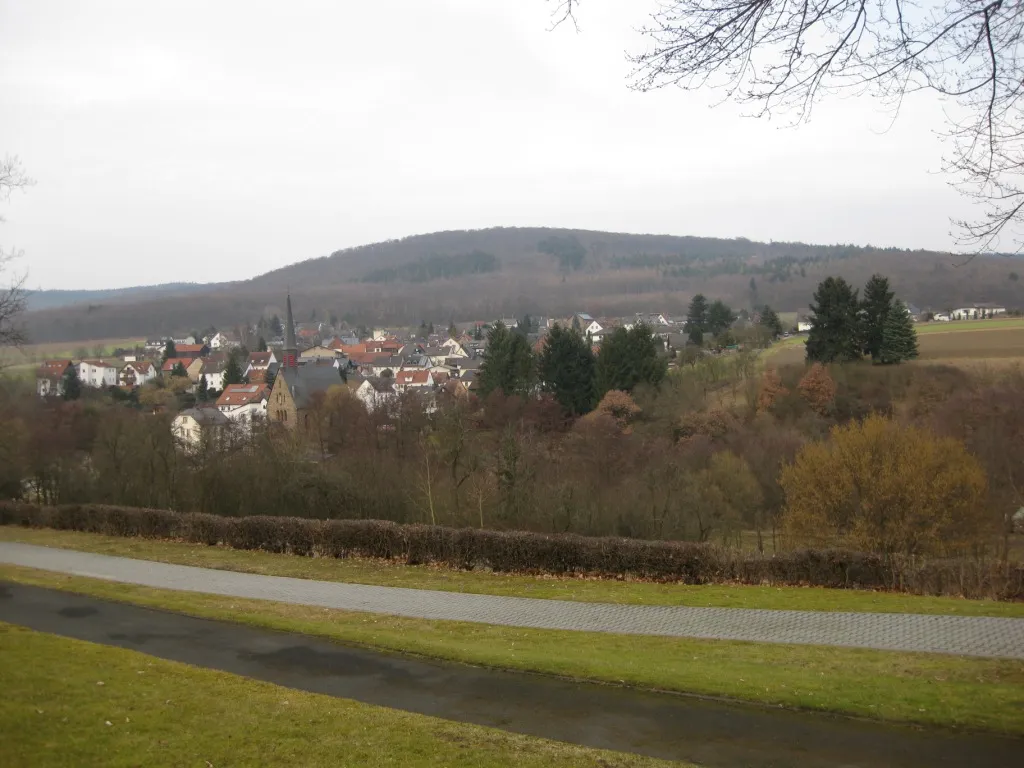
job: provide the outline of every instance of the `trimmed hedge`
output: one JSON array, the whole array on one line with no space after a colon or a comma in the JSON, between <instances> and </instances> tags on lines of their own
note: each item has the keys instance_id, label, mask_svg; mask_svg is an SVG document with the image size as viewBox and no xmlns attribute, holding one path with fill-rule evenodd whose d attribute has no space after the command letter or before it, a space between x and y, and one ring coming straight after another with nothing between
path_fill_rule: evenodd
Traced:
<instances>
[{"instance_id":1,"label":"trimmed hedge","mask_svg":"<svg viewBox=\"0 0 1024 768\"><path fill-rule=\"evenodd\" d=\"M501 572L562 575L581 574L617 579L632 577L656 581L701 584L729 582L897 590L911 593L1024 600L1024 566L987 561L888 559L878 555L838 550L801 550L765 557L705 544L466 529L401 524L374 520L330 520L261 516L231 518L205 514L99 505L65 505L50 507L0 501L0 524L82 531L119 536L170 539L249 550L340 558L351 556L401 560L409 564L436 563L459 569L481 568Z\"/></svg>"}]
</instances>

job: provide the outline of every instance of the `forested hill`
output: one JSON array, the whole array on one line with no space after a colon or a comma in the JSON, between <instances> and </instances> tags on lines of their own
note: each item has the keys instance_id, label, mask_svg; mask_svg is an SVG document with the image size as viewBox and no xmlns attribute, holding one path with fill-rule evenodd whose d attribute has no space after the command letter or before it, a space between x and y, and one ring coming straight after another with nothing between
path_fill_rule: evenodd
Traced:
<instances>
[{"instance_id":1,"label":"forested hill","mask_svg":"<svg viewBox=\"0 0 1024 768\"><path fill-rule=\"evenodd\" d=\"M337 251L329 256L295 263L245 281L207 285L167 286L119 291L115 297L90 297L82 305L34 310L26 318L34 341L49 341L156 335L211 325L229 327L282 310L285 291L291 288L298 321L335 317L368 324L482 319L521 314L563 314L580 310L596 314L629 314L646 310L682 314L693 293L701 292L740 307L768 303L784 312L806 308L816 284L827 274L841 275L861 286L874 271L887 274L901 297L919 306L941 308L983 300L1024 307L1024 293L1016 272L1024 272L1024 264L1011 257L982 256L959 268L950 254L848 245L817 246L800 243L765 243L747 240L540 228L494 228L419 235Z\"/></svg>"}]
</instances>

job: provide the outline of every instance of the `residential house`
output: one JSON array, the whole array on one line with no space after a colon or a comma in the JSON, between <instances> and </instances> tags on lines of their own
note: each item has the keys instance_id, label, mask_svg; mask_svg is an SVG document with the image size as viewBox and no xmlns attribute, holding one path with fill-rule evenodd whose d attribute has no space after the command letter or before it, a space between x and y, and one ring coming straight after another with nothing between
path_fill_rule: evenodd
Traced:
<instances>
[{"instance_id":1,"label":"residential house","mask_svg":"<svg viewBox=\"0 0 1024 768\"><path fill-rule=\"evenodd\" d=\"M398 395L394 388L392 381L388 379L372 378L366 378L355 392L355 396L360 400L369 411L373 411L385 406L397 399Z\"/></svg>"},{"instance_id":2,"label":"residential house","mask_svg":"<svg viewBox=\"0 0 1024 768\"><path fill-rule=\"evenodd\" d=\"M190 367L194 364L196 360L201 360L200 358L186 357L174 357L166 359L161 366L161 374L165 376L172 375L175 368L179 363L185 369L187 374Z\"/></svg>"},{"instance_id":3,"label":"residential house","mask_svg":"<svg viewBox=\"0 0 1024 768\"><path fill-rule=\"evenodd\" d=\"M299 356L301 361L324 359L334 360L341 356L341 351L321 345L317 345L302 351Z\"/></svg>"},{"instance_id":4,"label":"residential house","mask_svg":"<svg viewBox=\"0 0 1024 768\"><path fill-rule=\"evenodd\" d=\"M126 388L135 388L144 385L145 383L158 377L158 372L156 366L152 363L148 361L129 361L121 370L119 374L119 385Z\"/></svg>"},{"instance_id":5,"label":"residential house","mask_svg":"<svg viewBox=\"0 0 1024 768\"><path fill-rule=\"evenodd\" d=\"M279 423L290 429L310 427L310 410L315 404L318 395L325 393L332 387L344 384L339 372L333 366L299 365L297 346L290 296L287 299L286 337L282 355L283 361L276 376L267 409L268 416L272 422Z\"/></svg>"},{"instance_id":6,"label":"residential house","mask_svg":"<svg viewBox=\"0 0 1024 768\"><path fill-rule=\"evenodd\" d=\"M221 332L218 332L210 336L207 342L209 348L215 350L225 348L232 345L232 341L228 336Z\"/></svg>"},{"instance_id":7,"label":"residential house","mask_svg":"<svg viewBox=\"0 0 1024 768\"><path fill-rule=\"evenodd\" d=\"M194 408L182 411L175 417L172 423L172 433L186 448L193 449L197 447L205 440L218 440L230 423L229 419L217 409L211 408Z\"/></svg>"},{"instance_id":8,"label":"residential house","mask_svg":"<svg viewBox=\"0 0 1024 768\"><path fill-rule=\"evenodd\" d=\"M210 350L208 346L202 343L196 344L179 344L175 343L175 351L176 357L184 357L197 358L206 356Z\"/></svg>"},{"instance_id":9,"label":"residential house","mask_svg":"<svg viewBox=\"0 0 1024 768\"><path fill-rule=\"evenodd\" d=\"M196 382L200 377L206 380L206 386L208 391L220 391L225 389L224 377L228 359L225 354L218 354L205 358L199 359L199 368ZM186 372L190 373L192 366L186 367Z\"/></svg>"},{"instance_id":10,"label":"residential house","mask_svg":"<svg viewBox=\"0 0 1024 768\"><path fill-rule=\"evenodd\" d=\"M243 375L252 379L252 374L257 371L275 373L278 366L278 360L272 351L254 352L249 355L248 363Z\"/></svg>"},{"instance_id":11,"label":"residential house","mask_svg":"<svg viewBox=\"0 0 1024 768\"><path fill-rule=\"evenodd\" d=\"M940 322L950 322L952 318L949 312L936 312L932 314L932 320Z\"/></svg>"},{"instance_id":12,"label":"residential house","mask_svg":"<svg viewBox=\"0 0 1024 768\"><path fill-rule=\"evenodd\" d=\"M181 345L194 345L197 341L194 336L184 336L186 337L176 338L172 339L176 346Z\"/></svg>"},{"instance_id":13,"label":"residential house","mask_svg":"<svg viewBox=\"0 0 1024 768\"><path fill-rule=\"evenodd\" d=\"M967 320L989 318L1006 313L1006 308L999 305L988 303L979 303L977 304L958 308L951 311L951 317L955 320Z\"/></svg>"},{"instance_id":14,"label":"residential house","mask_svg":"<svg viewBox=\"0 0 1024 768\"><path fill-rule=\"evenodd\" d=\"M42 397L63 395L64 378L75 366L71 360L50 360L43 363L37 370L36 380L37 386L37 394Z\"/></svg>"},{"instance_id":15,"label":"residential house","mask_svg":"<svg viewBox=\"0 0 1024 768\"><path fill-rule=\"evenodd\" d=\"M240 423L251 424L266 417L270 393L263 384L228 384L216 402L217 409L231 420Z\"/></svg>"},{"instance_id":16,"label":"residential house","mask_svg":"<svg viewBox=\"0 0 1024 768\"><path fill-rule=\"evenodd\" d=\"M446 357L451 358L461 358L468 357L469 354L460 342L455 339L449 338L439 345L440 349L447 351Z\"/></svg>"},{"instance_id":17,"label":"residential house","mask_svg":"<svg viewBox=\"0 0 1024 768\"><path fill-rule=\"evenodd\" d=\"M394 390L399 393L404 392L409 389L433 389L435 382L432 375L429 370L400 370L394 374L393 383Z\"/></svg>"},{"instance_id":18,"label":"residential house","mask_svg":"<svg viewBox=\"0 0 1024 768\"><path fill-rule=\"evenodd\" d=\"M121 366L120 361L100 359L82 360L78 365L79 378L82 385L97 388L104 388L118 385L118 377Z\"/></svg>"}]
</instances>

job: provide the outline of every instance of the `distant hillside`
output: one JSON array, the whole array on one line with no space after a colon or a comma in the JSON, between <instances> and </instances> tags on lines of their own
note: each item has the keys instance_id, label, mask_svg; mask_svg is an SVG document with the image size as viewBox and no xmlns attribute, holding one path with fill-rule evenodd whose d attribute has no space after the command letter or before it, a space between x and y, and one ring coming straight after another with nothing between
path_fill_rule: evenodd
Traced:
<instances>
[{"instance_id":1,"label":"distant hillside","mask_svg":"<svg viewBox=\"0 0 1024 768\"><path fill-rule=\"evenodd\" d=\"M148 297L166 295L178 295L208 289L206 284L178 282L147 286L142 286L113 289L89 290L40 290L30 291L27 298L28 310L38 310L118 300L138 300Z\"/></svg>"},{"instance_id":2,"label":"distant hillside","mask_svg":"<svg viewBox=\"0 0 1024 768\"><path fill-rule=\"evenodd\" d=\"M302 261L241 282L204 285L156 286L87 299L85 305L45 308L27 314L29 330L36 341L56 341L159 334L207 326L229 327L282 311L286 289L291 288L297 321L335 317L369 324L482 319L521 314L563 314L582 309L595 314L624 314L648 310L682 315L692 295L699 291L741 307L767 303L784 312L806 308L817 283L828 274L841 275L861 286L874 271L889 275L899 296L921 307L945 308L976 301L1000 302L1013 307L1024 307L1024 291L1016 271L1024 272L1020 260L999 256L981 256L959 269L950 254L848 245L819 246L800 243L762 243L749 240L631 234L544 228L494 228L420 235L338 251L326 257Z\"/></svg>"}]
</instances>

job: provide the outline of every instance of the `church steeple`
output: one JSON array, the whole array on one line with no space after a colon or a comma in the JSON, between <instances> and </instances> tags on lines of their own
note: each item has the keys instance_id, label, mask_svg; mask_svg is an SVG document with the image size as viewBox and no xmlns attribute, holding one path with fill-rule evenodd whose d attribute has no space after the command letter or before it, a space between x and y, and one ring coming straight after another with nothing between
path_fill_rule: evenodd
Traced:
<instances>
[{"instance_id":1,"label":"church steeple","mask_svg":"<svg viewBox=\"0 0 1024 768\"><path fill-rule=\"evenodd\" d=\"M290 291L287 296L285 342L283 350L283 355L282 368L298 368L298 354L294 323L290 295Z\"/></svg>"}]
</instances>

